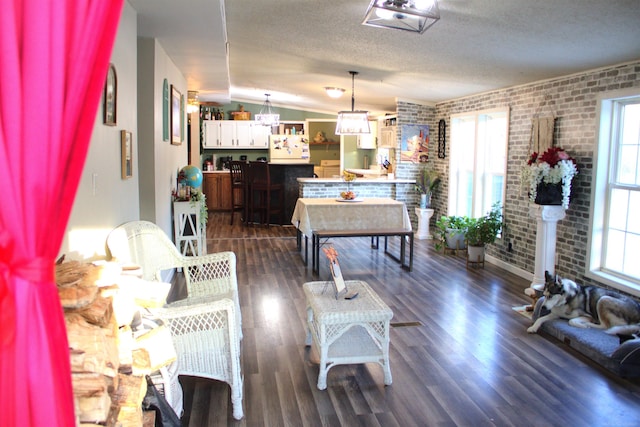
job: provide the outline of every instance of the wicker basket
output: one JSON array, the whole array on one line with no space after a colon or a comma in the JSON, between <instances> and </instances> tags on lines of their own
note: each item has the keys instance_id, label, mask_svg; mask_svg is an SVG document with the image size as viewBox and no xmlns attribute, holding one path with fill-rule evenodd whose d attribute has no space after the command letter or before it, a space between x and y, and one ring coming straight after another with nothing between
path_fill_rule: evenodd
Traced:
<instances>
[{"instance_id":1,"label":"wicker basket","mask_svg":"<svg viewBox=\"0 0 640 427\"><path fill-rule=\"evenodd\" d=\"M236 112L232 112L233 120L251 120L251 112L243 111L240 111Z\"/></svg>"}]
</instances>

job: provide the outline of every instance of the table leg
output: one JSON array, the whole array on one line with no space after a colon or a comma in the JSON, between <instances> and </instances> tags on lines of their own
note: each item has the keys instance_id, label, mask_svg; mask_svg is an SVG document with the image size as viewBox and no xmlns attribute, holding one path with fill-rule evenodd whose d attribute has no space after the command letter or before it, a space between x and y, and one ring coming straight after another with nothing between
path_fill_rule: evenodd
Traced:
<instances>
[{"instance_id":1,"label":"table leg","mask_svg":"<svg viewBox=\"0 0 640 427\"><path fill-rule=\"evenodd\" d=\"M382 344L383 360L383 364L382 366L384 374L384 385L392 385L392 378L389 361L389 354L390 332L390 323L385 321L384 330L384 336Z\"/></svg>"},{"instance_id":2,"label":"table leg","mask_svg":"<svg viewBox=\"0 0 640 427\"><path fill-rule=\"evenodd\" d=\"M409 235L409 241L410 246L409 251L409 271L412 271L413 266L414 246L414 235L413 233Z\"/></svg>"},{"instance_id":3,"label":"table leg","mask_svg":"<svg viewBox=\"0 0 640 427\"><path fill-rule=\"evenodd\" d=\"M324 390L328 387L326 381L329 368L327 364L328 351L327 346L321 343L320 346L320 360L318 380L317 386L319 390Z\"/></svg>"},{"instance_id":4,"label":"table leg","mask_svg":"<svg viewBox=\"0 0 640 427\"><path fill-rule=\"evenodd\" d=\"M315 233L312 237L312 272L319 275L319 257L320 243L320 239Z\"/></svg>"}]
</instances>

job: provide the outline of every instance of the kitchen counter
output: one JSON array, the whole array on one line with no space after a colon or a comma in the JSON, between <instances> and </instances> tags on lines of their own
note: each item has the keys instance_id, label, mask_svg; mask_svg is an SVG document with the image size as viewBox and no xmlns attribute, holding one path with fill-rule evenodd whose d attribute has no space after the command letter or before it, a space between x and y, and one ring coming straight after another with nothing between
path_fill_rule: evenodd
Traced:
<instances>
[{"instance_id":1,"label":"kitchen counter","mask_svg":"<svg viewBox=\"0 0 640 427\"><path fill-rule=\"evenodd\" d=\"M360 198L389 198L404 202L408 208L416 204L415 180L411 179L389 179L385 176L378 178L358 178L352 182L348 183L339 178L298 178L299 187L300 187L299 197L304 198L338 198L343 191L352 191Z\"/></svg>"},{"instance_id":2,"label":"kitchen counter","mask_svg":"<svg viewBox=\"0 0 640 427\"><path fill-rule=\"evenodd\" d=\"M388 179L386 175L378 178L358 178L350 183L353 185L356 185L364 183L371 184L371 183L386 184L415 184L415 180L409 179ZM347 184L341 178L297 178L300 183L334 183Z\"/></svg>"}]
</instances>

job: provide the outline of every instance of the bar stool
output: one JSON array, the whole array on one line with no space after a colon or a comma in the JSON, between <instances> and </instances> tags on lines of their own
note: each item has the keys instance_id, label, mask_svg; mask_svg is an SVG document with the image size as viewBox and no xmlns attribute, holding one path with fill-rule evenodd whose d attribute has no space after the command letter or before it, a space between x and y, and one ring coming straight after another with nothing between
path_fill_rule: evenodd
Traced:
<instances>
[{"instance_id":1,"label":"bar stool","mask_svg":"<svg viewBox=\"0 0 640 427\"><path fill-rule=\"evenodd\" d=\"M249 169L251 178L249 182L250 187L249 190L250 195L249 206L249 220L253 220L255 210L260 214L260 223L269 225L271 216L275 214L279 215L279 223L282 223L284 208L284 196L283 185L271 182L268 162L251 161ZM273 204L272 199L275 193L278 198L277 204Z\"/></svg>"},{"instance_id":2,"label":"bar stool","mask_svg":"<svg viewBox=\"0 0 640 427\"><path fill-rule=\"evenodd\" d=\"M231 218L230 225L233 225L234 214L237 210L244 213L245 209L244 197L245 185L245 177L243 173L243 165L246 162L238 161L232 161L230 165L231 185ZM246 220L244 214L242 220Z\"/></svg>"}]
</instances>

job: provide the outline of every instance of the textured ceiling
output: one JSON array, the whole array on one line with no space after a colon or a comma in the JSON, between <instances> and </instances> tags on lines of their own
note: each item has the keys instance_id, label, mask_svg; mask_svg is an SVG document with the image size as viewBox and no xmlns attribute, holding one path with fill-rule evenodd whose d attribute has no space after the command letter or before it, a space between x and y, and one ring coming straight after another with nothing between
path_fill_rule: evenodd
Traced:
<instances>
[{"instance_id":1,"label":"textured ceiling","mask_svg":"<svg viewBox=\"0 0 640 427\"><path fill-rule=\"evenodd\" d=\"M361 25L369 0L128 0L138 14L138 32L140 36L156 38L187 79L188 89L199 91L200 100L227 103L230 99L261 104L268 92L273 105L329 113L351 108L351 70L359 71L355 81L355 108L368 110L373 114L395 111L396 99L412 100L428 104L629 61L640 59L640 0L439 0L441 19L423 34L370 27ZM345 87L345 95L337 101L326 96L323 86Z\"/></svg>"}]
</instances>

